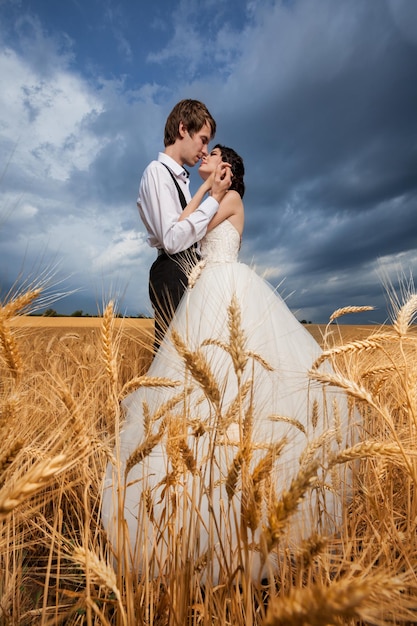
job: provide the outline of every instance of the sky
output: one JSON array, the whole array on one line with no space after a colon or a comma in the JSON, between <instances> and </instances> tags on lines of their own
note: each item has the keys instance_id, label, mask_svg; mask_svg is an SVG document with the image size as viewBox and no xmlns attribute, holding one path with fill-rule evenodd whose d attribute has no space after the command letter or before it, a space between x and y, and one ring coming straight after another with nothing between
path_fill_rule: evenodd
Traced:
<instances>
[{"instance_id":1,"label":"sky","mask_svg":"<svg viewBox=\"0 0 417 626\"><path fill-rule=\"evenodd\" d=\"M400 300L413 290L417 263L417 6L416 0L97 0L0 0L0 290L3 301L29 284L43 283L56 312L67 315L79 310L95 316L111 298L122 315L152 315L148 295L148 270L156 255L149 245L135 205L141 174L162 149L165 120L175 103L186 97L204 101L217 123L216 141L232 147L245 159L245 229L240 258L276 287L298 319L325 324L335 310L350 306L373 306L373 311L343 316L340 323L379 324L391 319L393 298ZM193 191L199 184L198 171L191 170Z\"/></svg>"}]
</instances>

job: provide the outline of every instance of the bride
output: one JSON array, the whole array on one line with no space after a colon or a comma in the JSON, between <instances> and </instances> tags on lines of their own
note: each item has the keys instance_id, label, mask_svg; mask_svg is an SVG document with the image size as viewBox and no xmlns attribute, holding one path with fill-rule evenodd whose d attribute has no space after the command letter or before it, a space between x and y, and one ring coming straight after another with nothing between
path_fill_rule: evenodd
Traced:
<instances>
[{"instance_id":1,"label":"bride","mask_svg":"<svg viewBox=\"0 0 417 626\"><path fill-rule=\"evenodd\" d=\"M202 160L199 172L204 182L199 192L209 190L212 173L223 159L232 165L233 182L200 245L202 259L189 274L189 285L146 376L140 380L140 386L123 401L125 417L116 443L113 460L108 463L103 492L102 519L117 558L124 566L152 577L186 568L199 576L226 579L238 568L247 568L256 576L275 564L277 542L292 545L327 524L333 532L337 527L338 500L327 484L316 455L324 455L339 437L331 435L340 423L347 423L346 403L340 392L313 385L307 373L322 350L272 287L246 265L237 261L244 224L244 164L234 150L218 145ZM312 473L294 506L281 520L279 512L284 490L291 492L298 477L307 476ZM193 203L185 209L184 218L193 208Z\"/></svg>"}]
</instances>

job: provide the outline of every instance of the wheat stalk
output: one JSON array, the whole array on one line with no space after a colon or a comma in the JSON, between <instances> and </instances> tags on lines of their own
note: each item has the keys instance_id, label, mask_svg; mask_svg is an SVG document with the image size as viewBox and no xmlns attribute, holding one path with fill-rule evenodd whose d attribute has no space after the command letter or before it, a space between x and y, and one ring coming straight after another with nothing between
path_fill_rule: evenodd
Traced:
<instances>
[{"instance_id":1,"label":"wheat stalk","mask_svg":"<svg viewBox=\"0 0 417 626\"><path fill-rule=\"evenodd\" d=\"M136 377L124 384L121 391L119 395L120 399L122 399L130 393L135 390L141 387L167 387L167 388L180 386L182 382L178 381L174 381L170 379L161 377L153 377L146 375Z\"/></svg>"},{"instance_id":2,"label":"wheat stalk","mask_svg":"<svg viewBox=\"0 0 417 626\"><path fill-rule=\"evenodd\" d=\"M19 379L23 371L23 362L13 334L2 316L0 316L0 346L4 354L5 360L12 375L15 380Z\"/></svg>"},{"instance_id":3,"label":"wheat stalk","mask_svg":"<svg viewBox=\"0 0 417 626\"><path fill-rule=\"evenodd\" d=\"M388 366L373 367L369 369L362 372L361 375L364 378L382 376L388 377L388 375L394 372L401 372L406 368L397 365Z\"/></svg>"},{"instance_id":4,"label":"wheat stalk","mask_svg":"<svg viewBox=\"0 0 417 626\"><path fill-rule=\"evenodd\" d=\"M110 301L106 307L103 315L103 319L101 333L103 349L103 359L105 364L105 368L112 388L116 389L118 377L117 364L117 356L114 348L113 341L114 311L114 302Z\"/></svg>"},{"instance_id":5,"label":"wheat stalk","mask_svg":"<svg viewBox=\"0 0 417 626\"><path fill-rule=\"evenodd\" d=\"M241 312L238 300L235 294L233 294L228 310L229 347L229 354L231 355L233 366L238 380L239 382L247 363L248 357L245 348L246 339L241 324Z\"/></svg>"},{"instance_id":6,"label":"wheat stalk","mask_svg":"<svg viewBox=\"0 0 417 626\"><path fill-rule=\"evenodd\" d=\"M334 422L335 438L337 445L341 446L343 438L342 433L342 421L339 403L336 397L332 399L333 418Z\"/></svg>"},{"instance_id":7,"label":"wheat stalk","mask_svg":"<svg viewBox=\"0 0 417 626\"><path fill-rule=\"evenodd\" d=\"M151 433L152 425L153 425L152 418L150 410L148 403L144 400L142 402L143 422L143 426L145 437L146 437Z\"/></svg>"},{"instance_id":8,"label":"wheat stalk","mask_svg":"<svg viewBox=\"0 0 417 626\"><path fill-rule=\"evenodd\" d=\"M191 390L185 389L171 398L169 398L166 402L161 404L157 410L152 416L151 421L148 417L148 423L154 423L158 421L162 417L169 413L181 402L183 402Z\"/></svg>"},{"instance_id":9,"label":"wheat stalk","mask_svg":"<svg viewBox=\"0 0 417 626\"><path fill-rule=\"evenodd\" d=\"M44 487L61 471L65 468L67 457L63 453L50 459L46 459L34 464L27 473L15 481L13 485L3 489L0 493L0 517L6 516L25 500Z\"/></svg>"},{"instance_id":10,"label":"wheat stalk","mask_svg":"<svg viewBox=\"0 0 417 626\"><path fill-rule=\"evenodd\" d=\"M226 490L228 497L229 501L232 499L236 492L236 488L244 457L242 449L240 449L235 456L229 469L227 474L226 481Z\"/></svg>"},{"instance_id":11,"label":"wheat stalk","mask_svg":"<svg viewBox=\"0 0 417 626\"><path fill-rule=\"evenodd\" d=\"M319 402L317 398L314 398L312 407L311 420L311 421L313 429L314 431L317 427L320 415L320 407Z\"/></svg>"},{"instance_id":12,"label":"wheat stalk","mask_svg":"<svg viewBox=\"0 0 417 626\"><path fill-rule=\"evenodd\" d=\"M268 415L268 419L273 422L280 422L287 423L295 427L296 428L305 435L306 435L306 431L304 425L298 420L294 418L291 418L287 416L273 414L269 416Z\"/></svg>"},{"instance_id":13,"label":"wheat stalk","mask_svg":"<svg viewBox=\"0 0 417 626\"><path fill-rule=\"evenodd\" d=\"M334 358L346 353L350 352L367 351L371 351L381 347L380 344L385 341L391 341L396 337L391 333L381 333L370 338L363 340L358 340L350 342L341 346L336 346L330 349L323 351L315 361L312 366L313 369L317 369L325 360Z\"/></svg>"},{"instance_id":14,"label":"wheat stalk","mask_svg":"<svg viewBox=\"0 0 417 626\"><path fill-rule=\"evenodd\" d=\"M322 373L312 369L310 372L310 377L324 384L327 384L342 388L349 394L361 400L363 400L373 406L374 404L372 395L363 387L362 387L357 383L349 378L336 373Z\"/></svg>"},{"instance_id":15,"label":"wheat stalk","mask_svg":"<svg viewBox=\"0 0 417 626\"><path fill-rule=\"evenodd\" d=\"M0 395L1 433L4 444L15 442L0 460L1 503L18 488L21 475L31 465L39 467L39 445L44 455L52 458L61 448L58 442L65 440L66 465L72 471L36 484L34 489L46 487L40 496L30 500L31 490L20 501L19 515L0 512L3 529L0 545L3 573L0 586L5 593L0 608L8 619L15 608L22 621L84 620L106 624L123 621L123 609L128 623L232 623L236 626L272 623L300 625L330 623L411 624L416 615L406 616L407 602L416 604L415 563L415 473L404 477L403 465L415 466L415 423L411 414L415 407L414 334L405 330L412 319L411 306L400 314L399 332L369 338L368 343L354 342L337 354L329 350L328 358L354 354L360 363L345 376L322 378L323 385L333 384L347 390L349 405L357 398L361 419L351 410L352 420L370 440L334 453L326 444L320 457L310 446L300 460L308 470L311 458L319 457L322 469L338 479L339 464L353 462L352 503L342 510L340 533L328 540L315 533L304 542L287 543L285 531L298 527L298 501L308 498L315 476L294 488L292 482L281 500L271 494L283 480L272 464L276 452L270 443L251 441L258 415L245 412L257 383L256 376L241 386L224 414L200 421L198 401L188 408L183 383L137 376L134 370L138 362L131 342L119 371L117 399L138 387L167 387L168 401L151 409L143 402L145 433L142 449L136 449L138 462L154 449L150 438L161 435L160 447L170 438L182 471L197 471L195 453L184 430L209 437L224 429L226 445L238 453L231 466L217 465L217 451L212 447L198 471L208 477L210 459L215 472L230 471L218 479L229 483L219 507L210 506L209 546L214 545L216 530L225 538L220 554L236 556L236 569L220 562L220 583L211 577L214 550L199 545L193 518L177 533L176 520L168 511L171 495L200 517L198 481L192 481L193 493L167 489L176 476L168 475L156 489L145 484L140 497L137 550L145 554L143 571L130 571L119 564L117 576L102 555L109 545L95 513L99 509L104 466L113 443L113 431L102 423L103 404L109 394L103 375L101 333L97 353L90 334L79 331L81 341L69 347L34 328L33 337L15 335L25 374L24 385L3 384ZM246 553L259 550L258 539L249 542L249 529L260 533L259 522L266 510L266 528L260 539L264 557L271 548L271 575L265 605L249 580L252 572ZM71 424L73 431L89 433L91 440L102 442L87 463L72 463L77 449L77 437L70 437L69 418L61 422L56 406L56 395L78 422ZM314 496L307 509L315 515L312 527L302 527L307 532L340 520ZM27 579L43 587L45 600L56 604L23 613L33 599L25 597ZM330 426L336 429L335 441L340 446L350 427L342 420L334 401ZM79 542L87 547L76 551L71 563L60 560L65 531L70 552ZM158 529L150 558L143 543L148 523ZM116 562L127 563L129 548L120 541L121 549L113 545ZM227 438L227 428L236 423L244 426L237 443ZM309 402L309 419L319 425L319 403ZM387 377L379 399L374 394L378 375ZM402 586L389 572L404 571L409 583ZM180 420L178 432L164 430L164 421ZM61 595L69 574L75 590ZM261 356L248 353L247 358L267 367ZM88 587L90 582L102 586L94 598ZM108 355L117 357L110 333ZM50 542L49 530L59 528L62 532ZM74 560L85 568L86 580L81 577ZM205 438L196 441L195 450L204 450ZM187 555L192 553L190 569L182 568ZM369 582L367 598L358 586ZM121 593L122 609L117 603L115 585ZM42 559L49 550L49 562L37 560L39 550ZM161 505L161 484L168 493ZM31 443L19 452L19 440ZM43 436L48 428L55 429L51 438ZM7 375L8 363L2 358L3 373ZM81 614L85 609L97 612L92 616ZM374 577L375 570L383 572L378 582ZM29 457L30 461L19 469L19 462ZM361 457L375 462L354 463ZM206 398L194 383L196 395ZM387 442L388 423L393 434ZM125 533L120 520L120 537ZM224 445L218 437L213 444ZM218 485L216 473L211 484ZM396 363L391 369L383 363ZM330 485L338 491L338 482Z\"/></svg>"},{"instance_id":16,"label":"wheat stalk","mask_svg":"<svg viewBox=\"0 0 417 626\"><path fill-rule=\"evenodd\" d=\"M287 438L282 438L279 442L272 444L269 448L268 452L256 465L253 471L252 476L253 484L256 485L263 481L267 479L270 474L272 470L273 465L277 459L280 455L287 443Z\"/></svg>"},{"instance_id":17,"label":"wheat stalk","mask_svg":"<svg viewBox=\"0 0 417 626\"><path fill-rule=\"evenodd\" d=\"M243 521L246 525L253 533L258 528L261 517L261 512L262 498L264 490L264 483L270 479L272 472L274 463L281 453L287 441L283 438L280 442L271 445L265 455L259 461L255 467L250 478L247 482L247 487L245 496L242 500L243 507L242 514Z\"/></svg>"},{"instance_id":18,"label":"wheat stalk","mask_svg":"<svg viewBox=\"0 0 417 626\"><path fill-rule=\"evenodd\" d=\"M245 352L245 359L246 363L249 359L252 359L258 363L266 370L271 372L275 370L262 356L249 350ZM220 348L226 352L231 355L231 350L230 345L222 341L215 339L206 339L202 342L201 346L215 346Z\"/></svg>"},{"instance_id":19,"label":"wheat stalk","mask_svg":"<svg viewBox=\"0 0 417 626\"><path fill-rule=\"evenodd\" d=\"M180 437L178 444L178 446L181 456L186 467L191 474L196 475L198 472L197 461L186 441L185 437Z\"/></svg>"},{"instance_id":20,"label":"wheat stalk","mask_svg":"<svg viewBox=\"0 0 417 626\"><path fill-rule=\"evenodd\" d=\"M14 424L14 421L17 416L19 408L19 394L12 394L5 398L0 413L0 427L4 426L9 429L9 426Z\"/></svg>"},{"instance_id":21,"label":"wheat stalk","mask_svg":"<svg viewBox=\"0 0 417 626\"><path fill-rule=\"evenodd\" d=\"M61 399L67 409L70 416L70 422L72 431L74 432L77 438L78 450L78 455L81 449L87 451L91 444L90 436L88 436L87 423L83 418L81 413L82 405L76 402L70 391L64 382L57 377L56 382Z\"/></svg>"},{"instance_id":22,"label":"wheat stalk","mask_svg":"<svg viewBox=\"0 0 417 626\"><path fill-rule=\"evenodd\" d=\"M125 469L125 479L126 479L130 471L134 466L138 464L151 453L154 448L161 440L164 434L166 427L166 421L165 419L161 421L159 429L157 433L151 434L146 438L144 442L139 445L131 454L128 458L126 462Z\"/></svg>"},{"instance_id":23,"label":"wheat stalk","mask_svg":"<svg viewBox=\"0 0 417 626\"><path fill-rule=\"evenodd\" d=\"M369 311L374 310L374 307L370 306L349 306L341 308L334 311L331 315L329 319L329 324L331 324L334 320L339 318L344 315L353 313L357 313Z\"/></svg>"},{"instance_id":24,"label":"wheat stalk","mask_svg":"<svg viewBox=\"0 0 417 626\"><path fill-rule=\"evenodd\" d=\"M396 578L379 574L373 575L369 574L361 577L337 580L326 586L312 583L307 587L300 589L292 588L287 596L280 596L271 600L266 619L262 626L310 626L337 625L363 619L365 623L380 623L374 619L390 608L394 616L401 598L405 586ZM391 595L390 605L382 601ZM395 596L396 602L392 603Z\"/></svg>"},{"instance_id":25,"label":"wheat stalk","mask_svg":"<svg viewBox=\"0 0 417 626\"><path fill-rule=\"evenodd\" d=\"M406 455L409 456L413 456L417 455L417 452L409 451L405 452L397 443L386 443L378 441L363 441L337 453L329 458L329 468L336 464L339 464L362 458L378 456L389 457L397 457Z\"/></svg>"},{"instance_id":26,"label":"wheat stalk","mask_svg":"<svg viewBox=\"0 0 417 626\"><path fill-rule=\"evenodd\" d=\"M253 389L253 380L250 379L239 386L239 390L236 396L229 405L226 412L218 417L217 431L220 435L225 433L231 424L239 422L240 414L241 416L242 405L247 397L248 393Z\"/></svg>"},{"instance_id":27,"label":"wheat stalk","mask_svg":"<svg viewBox=\"0 0 417 626\"><path fill-rule=\"evenodd\" d=\"M379 414L390 429L394 437L397 439L397 435L394 421L388 407L377 403L372 394L354 381L338 374L324 374L315 371L310 373L311 377L324 383L327 383L344 389L351 396L366 403L371 408L375 410L377 414ZM412 476L414 476L414 472L412 464L407 461L407 457L403 457Z\"/></svg>"},{"instance_id":28,"label":"wheat stalk","mask_svg":"<svg viewBox=\"0 0 417 626\"><path fill-rule=\"evenodd\" d=\"M183 426L180 420L175 419L170 415L167 424L167 433L165 449L166 449L167 456L170 461L172 468L171 478L176 481L181 471L184 466L180 448L180 442L183 437Z\"/></svg>"},{"instance_id":29,"label":"wheat stalk","mask_svg":"<svg viewBox=\"0 0 417 626\"><path fill-rule=\"evenodd\" d=\"M190 351L176 330L172 328L171 335L173 343L177 351L184 361L193 378L202 388L207 396L218 410L220 403L220 390L207 362L201 350Z\"/></svg>"},{"instance_id":30,"label":"wheat stalk","mask_svg":"<svg viewBox=\"0 0 417 626\"><path fill-rule=\"evenodd\" d=\"M328 544L329 540L316 532L314 532L311 536L303 540L297 550L296 557L298 564L298 566L302 571L309 567L314 559L322 553Z\"/></svg>"},{"instance_id":31,"label":"wheat stalk","mask_svg":"<svg viewBox=\"0 0 417 626\"><path fill-rule=\"evenodd\" d=\"M334 430L326 430L313 440L309 441L305 448L300 455L299 460L300 467L308 467L313 460L315 455L318 450L322 449L325 445L334 435Z\"/></svg>"},{"instance_id":32,"label":"wheat stalk","mask_svg":"<svg viewBox=\"0 0 417 626\"><path fill-rule=\"evenodd\" d=\"M270 510L268 516L268 524L264 529L262 533L261 542L265 557L277 544L285 528L288 524L292 515L294 514L303 498L304 498L308 489L310 489L317 474L318 463L314 460L308 467L300 468L297 475L291 482L289 489L284 491L278 501L270 505Z\"/></svg>"},{"instance_id":33,"label":"wheat stalk","mask_svg":"<svg viewBox=\"0 0 417 626\"><path fill-rule=\"evenodd\" d=\"M154 523L155 521L153 506L152 494L152 490L148 487L145 487L142 492L141 494L141 498L144 504L146 512L148 516L150 521Z\"/></svg>"},{"instance_id":34,"label":"wheat stalk","mask_svg":"<svg viewBox=\"0 0 417 626\"><path fill-rule=\"evenodd\" d=\"M188 288L191 289L194 287L197 281L200 276L202 271L206 265L207 261L206 259L201 259L194 265L193 266L189 274L188 275Z\"/></svg>"},{"instance_id":35,"label":"wheat stalk","mask_svg":"<svg viewBox=\"0 0 417 626\"><path fill-rule=\"evenodd\" d=\"M330 316L329 321L325 329L323 339L323 343L326 345L328 341L328 337L330 333L330 327L333 321L344 315L354 313L358 313L366 311L373 310L373 307L365 306L349 306L347 307L339 308Z\"/></svg>"},{"instance_id":36,"label":"wheat stalk","mask_svg":"<svg viewBox=\"0 0 417 626\"><path fill-rule=\"evenodd\" d=\"M19 452L23 447L24 443L23 440L18 439L4 452L0 458L0 488L4 483L4 475L7 470L16 458Z\"/></svg>"},{"instance_id":37,"label":"wheat stalk","mask_svg":"<svg viewBox=\"0 0 417 626\"><path fill-rule=\"evenodd\" d=\"M65 341L74 340L76 341L80 339L80 335L77 333L71 332L73 333L68 333L60 337L59 336L59 341L63 343L65 343Z\"/></svg>"},{"instance_id":38,"label":"wheat stalk","mask_svg":"<svg viewBox=\"0 0 417 626\"><path fill-rule=\"evenodd\" d=\"M258 363L267 371L273 372L274 368L260 355L251 351L248 351L247 354L249 358L251 358Z\"/></svg>"},{"instance_id":39,"label":"wheat stalk","mask_svg":"<svg viewBox=\"0 0 417 626\"><path fill-rule=\"evenodd\" d=\"M1 316L5 319L9 319L13 317L19 313L27 308L42 292L42 288L37 288L28 291L14 298L1 307Z\"/></svg>"},{"instance_id":40,"label":"wheat stalk","mask_svg":"<svg viewBox=\"0 0 417 626\"><path fill-rule=\"evenodd\" d=\"M407 333L411 324L412 324L416 314L417 310L417 293L409 298L407 302L401 307L393 324L393 327L400 337L404 337Z\"/></svg>"},{"instance_id":41,"label":"wheat stalk","mask_svg":"<svg viewBox=\"0 0 417 626\"><path fill-rule=\"evenodd\" d=\"M117 583L116 575L112 567L90 550L86 550L83 546L78 546L73 549L72 556L74 560L85 570L86 574L91 582L100 586L104 586L114 593L120 608L123 624L127 624L125 611L123 605L121 595Z\"/></svg>"},{"instance_id":42,"label":"wheat stalk","mask_svg":"<svg viewBox=\"0 0 417 626\"><path fill-rule=\"evenodd\" d=\"M74 547L72 554L74 560L86 570L88 568L90 581L99 585L103 585L113 592L119 601L120 599L120 592L117 586L116 574L113 569L93 552L81 546Z\"/></svg>"},{"instance_id":43,"label":"wheat stalk","mask_svg":"<svg viewBox=\"0 0 417 626\"><path fill-rule=\"evenodd\" d=\"M253 404L251 401L244 413L241 436L244 444L245 456L248 462L249 462L253 448L253 443L252 439L253 427L254 414L253 413Z\"/></svg>"}]
</instances>

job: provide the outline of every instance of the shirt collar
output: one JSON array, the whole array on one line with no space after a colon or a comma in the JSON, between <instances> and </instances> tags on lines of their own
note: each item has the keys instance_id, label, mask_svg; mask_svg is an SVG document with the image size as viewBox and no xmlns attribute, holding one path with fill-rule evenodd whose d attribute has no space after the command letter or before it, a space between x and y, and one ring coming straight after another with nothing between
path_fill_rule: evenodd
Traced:
<instances>
[{"instance_id":1,"label":"shirt collar","mask_svg":"<svg viewBox=\"0 0 417 626\"><path fill-rule=\"evenodd\" d=\"M166 164L175 175L177 177L187 182L189 179L189 173L184 167L179 164L171 157L165 153L161 152L158 155L158 161Z\"/></svg>"}]
</instances>

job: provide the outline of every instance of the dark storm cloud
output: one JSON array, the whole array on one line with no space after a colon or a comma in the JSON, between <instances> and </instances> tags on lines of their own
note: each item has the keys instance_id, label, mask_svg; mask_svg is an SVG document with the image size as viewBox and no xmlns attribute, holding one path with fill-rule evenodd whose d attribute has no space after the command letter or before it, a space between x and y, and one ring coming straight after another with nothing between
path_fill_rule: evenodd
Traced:
<instances>
[{"instance_id":1,"label":"dark storm cloud","mask_svg":"<svg viewBox=\"0 0 417 626\"><path fill-rule=\"evenodd\" d=\"M340 291L333 290L337 309L337 295L362 296L364 284L371 300L375 296L381 304L381 287L373 274L374 286L364 278L378 258L416 249L417 238L417 40L410 41L398 27L387 3L353 3L338 5L336 17L334 2L294 3L292 17L277 2L274 13L258 23L265 36L260 50L245 51L252 64L249 77L242 63L240 88L241 106L238 113L230 108L235 101L225 103L226 112L220 115L227 141L238 148L245 157L247 176L246 258L259 255L267 262L278 248L277 259L290 259L286 282L299 286L312 283L315 272L332 275ZM322 282L315 281L324 300L332 296L322 288ZM268 70L269 81L262 75Z\"/></svg>"},{"instance_id":2,"label":"dark storm cloud","mask_svg":"<svg viewBox=\"0 0 417 626\"><path fill-rule=\"evenodd\" d=\"M152 253L146 246L135 203L141 172L162 147L163 128L167 114L178 99L189 96L205 101L218 122L216 141L233 147L244 157L246 168L246 222L241 258L263 270L274 285L280 284L298 317L322 323L338 307L363 303L378 308L367 319L386 319L385 295L379 274L380 264L395 283L399 264L404 263L406 270L416 271L417 215L417 57L417 3L401 0L335 2L331 0L258 1L222 3L181 0L154 12L146 33L147 51L141 58L129 27L129 6L117 21L118 41L126 41L129 73L116 75L113 56L108 75L86 80L81 57L77 66L74 59L88 46L85 37L78 43L75 31L60 31L50 38L42 30L42 23L52 17L19 16L19 57L11 64L12 51L5 52L11 78L21 72L15 97L24 117L13 123L28 134L43 120L37 141L29 141L27 158L20 147L2 182L2 213L17 205L0 230L2 249L15 264L27 253L32 262L50 249L52 256L60 252L69 273L89 266L90 283L113 280L118 266L129 286L125 300L133 312L147 307L147 275ZM68 111L57 97L60 92L70 99L75 121L64 134L47 125L60 114L64 125ZM17 137L8 132L0 144L5 159ZM23 56L26 49L41 61L42 73ZM15 105L3 93L12 120ZM94 50L88 47L89 77ZM192 172L193 188L199 183L196 169ZM8 28L8 46L13 42ZM71 237L77 245L66 245Z\"/></svg>"}]
</instances>

